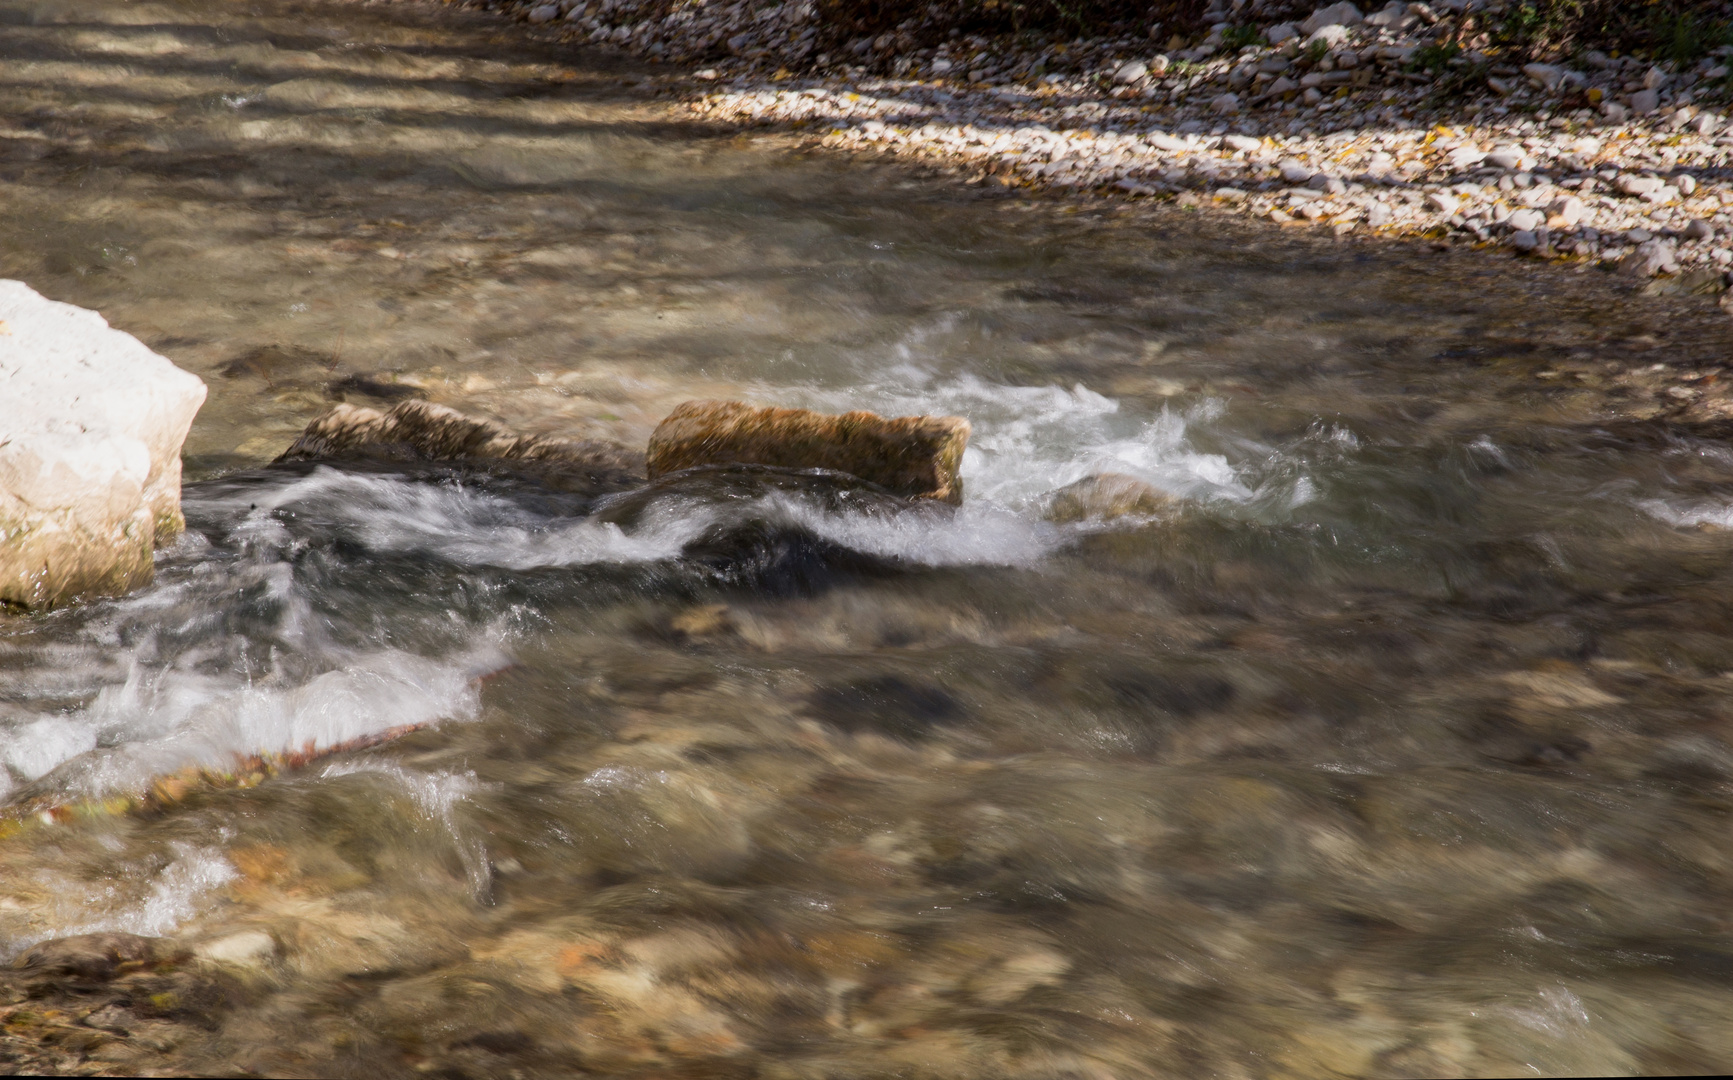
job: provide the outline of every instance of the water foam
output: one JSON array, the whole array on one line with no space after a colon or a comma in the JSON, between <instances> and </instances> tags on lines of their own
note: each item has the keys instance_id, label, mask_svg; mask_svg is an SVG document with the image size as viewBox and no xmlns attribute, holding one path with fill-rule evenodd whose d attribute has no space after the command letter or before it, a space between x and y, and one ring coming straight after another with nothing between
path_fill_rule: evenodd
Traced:
<instances>
[{"instance_id":1,"label":"water foam","mask_svg":"<svg viewBox=\"0 0 1733 1080\"><path fill-rule=\"evenodd\" d=\"M676 557L685 546L702 534L709 522L662 507L652 511L653 520L630 534L615 524L587 519L551 519L527 510L509 499L459 485L410 482L395 476L345 472L323 465L302 478L263 494L232 496L215 505L246 506L246 515L236 532L266 543L288 543L288 535L276 512L288 508L317 517L338 528L369 551L380 553L427 553L458 565L490 566L514 570L587 564L651 562Z\"/></svg>"},{"instance_id":2,"label":"water foam","mask_svg":"<svg viewBox=\"0 0 1733 1080\"><path fill-rule=\"evenodd\" d=\"M479 792L497 787L480 781L472 771L461 773L438 771L424 773L409 770L393 762L352 761L331 763L322 770L322 777L375 776L393 782L404 790L423 815L449 835L462 862L474 896L480 902L491 903L492 868L481 832L460 823L456 814L457 806Z\"/></svg>"},{"instance_id":3,"label":"water foam","mask_svg":"<svg viewBox=\"0 0 1733 1080\"><path fill-rule=\"evenodd\" d=\"M33 929L0 939L0 960L11 960L28 947L49 939L85 934L118 932L150 937L167 935L213 908L220 890L240 876L220 849L171 840L169 860L153 873L135 865L111 875L100 888L72 879L60 879L43 908L34 912Z\"/></svg>"},{"instance_id":4,"label":"water foam","mask_svg":"<svg viewBox=\"0 0 1733 1080\"><path fill-rule=\"evenodd\" d=\"M219 521L212 534L239 547L219 550L194 530L158 554L158 582L127 597L56 614L57 632L5 643L21 693L0 709L0 797L29 796L64 801L143 792L154 779L191 768L227 772L254 755L320 754L397 730L479 715L478 677L506 663L498 625L442 631L443 646L417 652L381 644L358 648L324 615L315 612L309 585L298 577L295 560L305 547L273 513L317 495L352 491L349 482L329 475L278 488L254 487L239 493L189 488L185 503L190 515Z\"/></svg>"},{"instance_id":5,"label":"water foam","mask_svg":"<svg viewBox=\"0 0 1733 1080\"><path fill-rule=\"evenodd\" d=\"M1710 527L1725 529L1733 528L1733 501L1725 500L1705 499L1686 502L1654 498L1638 501L1637 507L1654 518L1679 528Z\"/></svg>"},{"instance_id":6,"label":"water foam","mask_svg":"<svg viewBox=\"0 0 1733 1080\"><path fill-rule=\"evenodd\" d=\"M1245 504L1257 494L1225 455L1198 450L1190 437L1190 428L1220 419L1226 409L1214 398L1180 411L1166 406L1152 414L1126 409L1120 401L1083 387L1021 386L989 382L970 374L942 378L911 364L894 368L875 381L844 390L791 389L761 392L754 397L764 403L797 403L825 411L866 409L888 415L951 414L968 417L974 430L962 464L967 499L1014 511L1032 510L1050 492L1094 473L1117 472L1137 477L1172 495L1209 501Z\"/></svg>"},{"instance_id":7,"label":"water foam","mask_svg":"<svg viewBox=\"0 0 1733 1080\"><path fill-rule=\"evenodd\" d=\"M148 936L160 936L168 933L194 917L210 905L214 892L240 876L220 851L177 841L171 844L176 857L154 877L146 894L140 899L108 914L59 931L57 936L116 931Z\"/></svg>"},{"instance_id":8,"label":"water foam","mask_svg":"<svg viewBox=\"0 0 1733 1080\"><path fill-rule=\"evenodd\" d=\"M273 512L288 507L320 516L374 552L430 555L456 565L514 570L675 560L689 544L732 522L754 521L803 529L852 550L920 565L1030 565L1053 550L1061 540L1052 527L988 502L956 508L930 506L889 515L828 512L803 496L779 491L740 502L715 503L672 490L651 501L629 527L587 518L565 519L541 517L502 497L456 485L418 484L387 476L345 473L323 467L268 497L251 500L243 528L255 536L286 544Z\"/></svg>"},{"instance_id":9,"label":"water foam","mask_svg":"<svg viewBox=\"0 0 1733 1080\"><path fill-rule=\"evenodd\" d=\"M1059 529L995 505L966 505L954 511L936 506L887 515L841 514L824 512L808 503L783 495L760 499L751 512L762 518L804 528L818 536L854 551L922 566L1032 566L1064 542Z\"/></svg>"},{"instance_id":10,"label":"water foam","mask_svg":"<svg viewBox=\"0 0 1733 1080\"><path fill-rule=\"evenodd\" d=\"M750 523L796 528L860 553L923 566L1035 566L1075 531L1041 521L1037 512L1048 493L1094 472L1126 472L1170 493L1232 506L1269 503L1272 486L1284 486L1287 508L1310 498L1310 481L1294 461L1272 471L1273 451L1242 465L1196 447L1193 432L1222 418L1221 402L1139 412L1085 387L1010 386L968 375L939 377L908 364L844 390L797 389L760 397L834 411L862 407L889 414L954 413L970 417L975 431L963 463L968 501L960 508L929 506L891 514L830 511L800 492L772 491L745 499L707 499L675 490L654 497L625 525L592 517L553 517L485 489L320 467L295 478L187 489L188 513L206 522L222 553L192 532L158 560L172 569L153 587L87 617L77 641L42 656L34 689L40 697L85 696L82 708L12 708L0 716L0 791L49 788L74 797L138 790L153 778L191 766L221 770L250 754L328 750L395 729L478 715L477 675L504 662L500 650L478 626L459 632L469 640L438 659L400 648L340 646L296 569L311 526L378 554L425 556L457 566L508 570L654 563L676 560L687 547L719 529ZM270 624L235 634L226 619L244 603L271 609ZM1283 473L1280 485L1255 480L1260 471ZM85 686L65 686L68 671L82 671ZM263 678L238 674L263 667Z\"/></svg>"},{"instance_id":11,"label":"water foam","mask_svg":"<svg viewBox=\"0 0 1733 1080\"><path fill-rule=\"evenodd\" d=\"M124 683L103 687L89 706L75 712L0 725L8 762L26 781L50 776L55 791L72 799L143 790L153 778L194 767L220 771L234 768L238 761L254 754L324 752L387 732L447 720L473 719L480 711L476 676L500 665L499 656L487 649L457 660L432 660L395 649L346 656L342 669L325 671L298 685L264 685L137 662Z\"/></svg>"}]
</instances>

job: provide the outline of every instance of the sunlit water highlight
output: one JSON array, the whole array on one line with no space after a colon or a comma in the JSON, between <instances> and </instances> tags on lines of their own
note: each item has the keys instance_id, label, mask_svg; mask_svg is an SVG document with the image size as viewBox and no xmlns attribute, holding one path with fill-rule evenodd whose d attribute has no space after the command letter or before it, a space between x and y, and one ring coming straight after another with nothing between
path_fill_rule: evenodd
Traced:
<instances>
[{"instance_id":1,"label":"sunlit water highlight","mask_svg":"<svg viewBox=\"0 0 1733 1080\"><path fill-rule=\"evenodd\" d=\"M1724 833L1733 787L1733 482L1725 432L1706 422L1654 422L1625 390L1657 364L1710 372L1727 353L1724 315L1491 262L1197 225L1187 214L1056 203L799 156L670 122L627 71L442 9L277 3L0 4L0 272L102 314L207 380L212 394L187 446L186 537L158 554L156 584L135 594L0 625L0 956L78 932L161 934L209 959L0 999L0 1048L37 1071L224 1074L1051 1077L1612 1074L1733 1069L1733 884ZM963 507L907 507L839 476L718 471L613 494L580 495L468 470L265 464L335 400L382 406L412 393L523 429L643 444L655 421L689 397L969 418ZM1098 471L1131 474L1178 500L1154 518L1056 525L1042 516L1050 492Z\"/></svg>"}]
</instances>

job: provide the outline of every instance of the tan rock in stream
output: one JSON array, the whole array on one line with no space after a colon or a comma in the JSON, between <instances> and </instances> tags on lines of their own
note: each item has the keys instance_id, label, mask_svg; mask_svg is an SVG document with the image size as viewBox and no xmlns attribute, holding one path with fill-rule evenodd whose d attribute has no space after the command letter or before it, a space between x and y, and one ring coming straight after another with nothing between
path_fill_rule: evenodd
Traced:
<instances>
[{"instance_id":1,"label":"tan rock in stream","mask_svg":"<svg viewBox=\"0 0 1733 1080\"><path fill-rule=\"evenodd\" d=\"M1172 506L1176 499L1147 483L1121 473L1101 473L1086 477L1054 492L1050 497L1044 515L1050 521L1068 523L1094 519L1104 521L1129 516L1152 516Z\"/></svg>"},{"instance_id":2,"label":"tan rock in stream","mask_svg":"<svg viewBox=\"0 0 1733 1080\"><path fill-rule=\"evenodd\" d=\"M851 474L907 497L934 499L955 505L963 500L959 468L971 429L967 420L957 417L919 416L888 418L863 410L834 415L798 409L756 408L739 402L693 401L681 404L659 424L648 442L647 467L650 478L698 466L736 463L795 468L823 468Z\"/></svg>"},{"instance_id":3,"label":"tan rock in stream","mask_svg":"<svg viewBox=\"0 0 1733 1080\"><path fill-rule=\"evenodd\" d=\"M180 507L181 446L206 393L203 383L128 334L110 327L99 313L44 298L20 281L0 281L0 602L27 607L49 606L82 596L121 593L151 580L155 545L179 533L185 524Z\"/></svg>"},{"instance_id":4,"label":"tan rock in stream","mask_svg":"<svg viewBox=\"0 0 1733 1080\"><path fill-rule=\"evenodd\" d=\"M638 472L634 454L617 444L587 440L517 434L492 421L471 417L450 408L419 400L408 400L386 411L341 404L311 422L278 462L344 458L509 464L558 486L629 486Z\"/></svg>"}]
</instances>

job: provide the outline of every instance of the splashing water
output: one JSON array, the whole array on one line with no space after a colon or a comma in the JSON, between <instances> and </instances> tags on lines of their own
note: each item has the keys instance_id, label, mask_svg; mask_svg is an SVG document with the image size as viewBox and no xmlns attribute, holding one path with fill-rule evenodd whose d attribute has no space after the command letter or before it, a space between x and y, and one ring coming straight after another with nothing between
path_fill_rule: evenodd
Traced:
<instances>
[{"instance_id":1,"label":"splashing water","mask_svg":"<svg viewBox=\"0 0 1733 1080\"><path fill-rule=\"evenodd\" d=\"M474 898L481 903L491 903L492 870L482 833L458 820L458 806L479 793L496 790L498 786L481 783L473 772L414 772L394 763L348 761L331 763L320 772L325 779L360 776L381 778L392 782L405 792L429 821L441 827L449 836L463 864Z\"/></svg>"},{"instance_id":2,"label":"splashing water","mask_svg":"<svg viewBox=\"0 0 1733 1080\"><path fill-rule=\"evenodd\" d=\"M765 404L794 402L830 412L862 408L888 415L949 414L969 418L973 430L962 468L968 500L1022 512L1036 507L1045 494L1096 472L1127 473L1171 494L1190 498L1234 503L1250 500L1254 495L1224 454L1197 451L1188 437L1189 428L1221 419L1226 409L1219 400L1207 399L1179 413L1166 406L1153 415L1137 415L1117 400L1084 387L1020 386L992 383L972 375L943 378L909 364L855 389L816 391L796 388L760 392L756 399Z\"/></svg>"}]
</instances>

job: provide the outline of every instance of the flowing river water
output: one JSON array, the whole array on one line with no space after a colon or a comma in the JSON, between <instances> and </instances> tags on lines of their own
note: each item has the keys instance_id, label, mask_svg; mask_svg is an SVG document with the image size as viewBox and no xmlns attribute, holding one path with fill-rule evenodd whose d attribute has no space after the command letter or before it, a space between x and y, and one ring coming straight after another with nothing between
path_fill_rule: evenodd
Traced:
<instances>
[{"instance_id":1,"label":"flowing river water","mask_svg":"<svg viewBox=\"0 0 1733 1080\"><path fill-rule=\"evenodd\" d=\"M95 310L208 381L211 395L186 445L188 533L158 556L156 583L130 596L0 623L0 961L67 935L124 930L200 950L95 996L0 996L7 1054L81 1070L330 1076L1044 1077L1609 1074L1733 1068L1733 534L1733 450L1712 417L1678 412L1714 383L1728 335L1702 301L1620 298L1605 281L1421 249L1338 244L1154 210L1034 200L675 123L633 69L441 8L209 0L0 4L0 274ZM463 473L265 464L336 400L381 406L411 393L529 430L642 443L660 415L689 397L970 418L964 506L896 512L827 479L723 474L601 500ZM1156 518L1054 525L1040 513L1046 492L1103 469L1137 475L1179 498ZM310 747L229 786L193 775ZM57 802L83 808L54 822L20 810Z\"/></svg>"}]
</instances>

